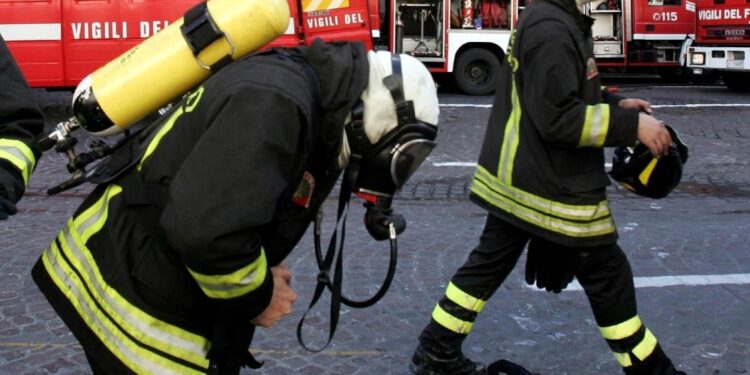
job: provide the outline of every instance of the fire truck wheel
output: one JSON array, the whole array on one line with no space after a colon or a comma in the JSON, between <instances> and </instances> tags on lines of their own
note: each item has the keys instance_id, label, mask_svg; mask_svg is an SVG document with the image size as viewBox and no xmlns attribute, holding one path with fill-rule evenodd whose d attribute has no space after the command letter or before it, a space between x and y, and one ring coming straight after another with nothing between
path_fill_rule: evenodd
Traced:
<instances>
[{"instance_id":1,"label":"fire truck wheel","mask_svg":"<svg viewBox=\"0 0 750 375\"><path fill-rule=\"evenodd\" d=\"M722 72L722 79L727 87L731 90L736 91L750 91L750 73L746 72Z\"/></svg>"},{"instance_id":2,"label":"fire truck wheel","mask_svg":"<svg viewBox=\"0 0 750 375\"><path fill-rule=\"evenodd\" d=\"M472 48L463 52L458 56L454 69L454 79L459 89L467 95L489 95L493 93L496 87L497 82L500 69L500 60L502 56L482 48Z\"/></svg>"}]
</instances>

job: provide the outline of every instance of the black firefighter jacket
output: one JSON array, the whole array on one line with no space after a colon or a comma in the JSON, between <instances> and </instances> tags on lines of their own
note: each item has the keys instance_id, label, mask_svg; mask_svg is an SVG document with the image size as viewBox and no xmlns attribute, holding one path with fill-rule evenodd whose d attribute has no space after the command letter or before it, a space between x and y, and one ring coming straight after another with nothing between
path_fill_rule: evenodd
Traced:
<instances>
[{"instance_id":1,"label":"black firefighter jacket","mask_svg":"<svg viewBox=\"0 0 750 375\"><path fill-rule=\"evenodd\" d=\"M340 173L335 164L346 116L367 85L367 62L364 48L358 44L325 44L317 40L312 46L289 50L290 54L305 58L317 74L321 89L317 93L304 65L281 53L262 53L229 65L192 92L143 140L145 148L129 170L109 183L98 185L51 244L32 271L36 283L82 344L87 353L106 373L171 374L207 373L207 354L212 345L239 345L235 349L246 354L249 342L234 342L229 338L253 331L249 321L263 311L269 303L273 287L270 267L279 264L297 244Z\"/></svg>"},{"instance_id":2,"label":"black firefighter jacket","mask_svg":"<svg viewBox=\"0 0 750 375\"><path fill-rule=\"evenodd\" d=\"M30 90L23 76L1 36L0 37L0 174L6 174L16 183L10 183L6 186L0 183L0 189L4 189L8 197L15 202L21 198L41 152L36 146L35 142L36 138L42 131L45 123L44 116L34 99Z\"/></svg>"},{"instance_id":3,"label":"black firefighter jacket","mask_svg":"<svg viewBox=\"0 0 750 375\"><path fill-rule=\"evenodd\" d=\"M591 246L615 242L617 236L605 193L609 181L604 168L604 146L632 146L636 140L638 116L637 110L619 108L616 104L621 98L603 93L592 52L591 19L580 14L572 0L537 0L524 10L517 29L511 40L512 51L503 64L501 81L498 88L471 190L471 199L494 214L536 235L566 246Z\"/></svg>"}]
</instances>

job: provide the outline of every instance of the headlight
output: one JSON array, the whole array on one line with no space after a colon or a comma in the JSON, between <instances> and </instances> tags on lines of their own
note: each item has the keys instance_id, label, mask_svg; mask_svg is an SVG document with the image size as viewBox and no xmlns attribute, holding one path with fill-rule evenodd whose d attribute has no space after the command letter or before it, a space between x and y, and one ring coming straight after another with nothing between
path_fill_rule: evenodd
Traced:
<instances>
[{"instance_id":1,"label":"headlight","mask_svg":"<svg viewBox=\"0 0 750 375\"><path fill-rule=\"evenodd\" d=\"M696 65L704 65L705 63L705 53L696 53L694 52L690 54L691 64Z\"/></svg>"}]
</instances>

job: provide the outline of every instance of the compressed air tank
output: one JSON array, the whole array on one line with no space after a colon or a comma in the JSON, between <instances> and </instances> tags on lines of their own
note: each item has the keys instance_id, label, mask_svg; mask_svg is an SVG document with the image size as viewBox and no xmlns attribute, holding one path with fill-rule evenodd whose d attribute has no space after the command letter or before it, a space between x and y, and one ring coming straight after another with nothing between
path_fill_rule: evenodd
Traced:
<instances>
[{"instance_id":1,"label":"compressed air tank","mask_svg":"<svg viewBox=\"0 0 750 375\"><path fill-rule=\"evenodd\" d=\"M266 45L286 30L290 19L290 13L287 0L209 0L191 9L180 19L97 70L82 80L73 94L73 112L78 123L86 130L97 135L108 135L120 132L148 114L164 106L208 78L216 70L227 62L238 59Z\"/></svg>"}]
</instances>

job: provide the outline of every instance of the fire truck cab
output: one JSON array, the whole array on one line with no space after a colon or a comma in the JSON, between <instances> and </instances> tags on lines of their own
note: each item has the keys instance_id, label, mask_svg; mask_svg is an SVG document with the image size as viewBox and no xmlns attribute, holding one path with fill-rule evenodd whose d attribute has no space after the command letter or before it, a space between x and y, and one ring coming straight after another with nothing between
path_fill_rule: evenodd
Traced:
<instances>
[{"instance_id":1,"label":"fire truck cab","mask_svg":"<svg viewBox=\"0 0 750 375\"><path fill-rule=\"evenodd\" d=\"M750 3L746 0L700 0L698 8L697 34L695 40L687 40L683 48L686 66L696 75L703 76L711 76L719 74L727 87L733 90L742 91L750 90Z\"/></svg>"}]
</instances>

